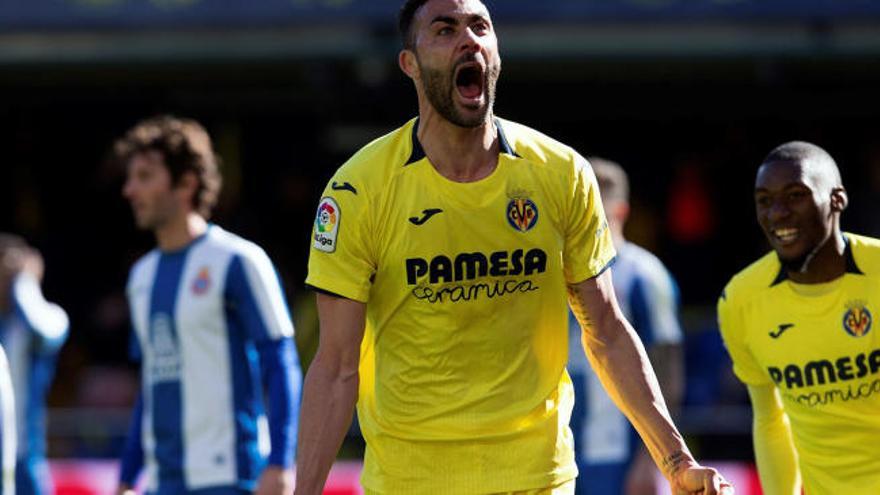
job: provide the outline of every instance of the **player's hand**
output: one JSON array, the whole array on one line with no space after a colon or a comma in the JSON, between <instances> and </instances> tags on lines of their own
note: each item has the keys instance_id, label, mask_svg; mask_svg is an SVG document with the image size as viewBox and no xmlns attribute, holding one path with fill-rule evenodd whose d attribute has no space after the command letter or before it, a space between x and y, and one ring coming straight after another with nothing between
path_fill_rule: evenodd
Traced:
<instances>
[{"instance_id":1,"label":"player's hand","mask_svg":"<svg viewBox=\"0 0 880 495\"><path fill-rule=\"evenodd\" d=\"M292 469L286 469L279 466L270 465L265 468L260 477L257 489L254 495L289 495L293 493L294 485L294 474Z\"/></svg>"},{"instance_id":2,"label":"player's hand","mask_svg":"<svg viewBox=\"0 0 880 495\"><path fill-rule=\"evenodd\" d=\"M121 483L118 487L116 491L116 495L136 495L136 491L129 484Z\"/></svg>"},{"instance_id":3,"label":"player's hand","mask_svg":"<svg viewBox=\"0 0 880 495\"><path fill-rule=\"evenodd\" d=\"M734 495L734 488L730 483L713 468L705 467L699 465L694 462L687 464L675 472L670 481L672 491L673 495Z\"/></svg>"},{"instance_id":4,"label":"player's hand","mask_svg":"<svg viewBox=\"0 0 880 495\"><path fill-rule=\"evenodd\" d=\"M28 273L34 277L35 277L38 282L42 282L45 267L42 255L36 249L28 248L25 253L21 269L22 272Z\"/></svg>"},{"instance_id":5,"label":"player's hand","mask_svg":"<svg viewBox=\"0 0 880 495\"><path fill-rule=\"evenodd\" d=\"M657 484L658 474L657 469L653 461L645 450L641 450L635 457L626 475L624 482L624 491L625 495L655 495L657 492Z\"/></svg>"}]
</instances>

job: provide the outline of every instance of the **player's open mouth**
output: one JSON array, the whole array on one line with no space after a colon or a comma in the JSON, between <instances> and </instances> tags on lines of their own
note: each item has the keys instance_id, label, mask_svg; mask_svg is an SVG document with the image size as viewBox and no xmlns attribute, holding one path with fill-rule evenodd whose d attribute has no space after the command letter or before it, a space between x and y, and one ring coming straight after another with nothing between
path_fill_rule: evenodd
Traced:
<instances>
[{"instance_id":1,"label":"player's open mouth","mask_svg":"<svg viewBox=\"0 0 880 495\"><path fill-rule=\"evenodd\" d=\"M782 244L788 244L795 241L798 237L799 231L797 228L778 228L772 230L772 234L777 241Z\"/></svg>"},{"instance_id":2,"label":"player's open mouth","mask_svg":"<svg viewBox=\"0 0 880 495\"><path fill-rule=\"evenodd\" d=\"M483 96L484 80L484 70L478 63L468 63L460 66L457 70L455 77L455 83L459 93L464 99L472 102L476 102Z\"/></svg>"}]
</instances>

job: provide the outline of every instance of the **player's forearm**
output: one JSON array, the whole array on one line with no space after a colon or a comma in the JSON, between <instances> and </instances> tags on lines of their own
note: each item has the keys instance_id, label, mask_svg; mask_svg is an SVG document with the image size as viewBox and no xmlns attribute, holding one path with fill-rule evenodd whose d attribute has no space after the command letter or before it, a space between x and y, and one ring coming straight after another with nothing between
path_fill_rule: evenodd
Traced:
<instances>
[{"instance_id":1,"label":"player's forearm","mask_svg":"<svg viewBox=\"0 0 880 495\"><path fill-rule=\"evenodd\" d=\"M665 475L671 476L677 466L693 461L684 441L674 424L664 401L660 387L643 346L635 332L620 312L614 300L610 280L604 281L584 282L570 287L570 300L572 308L584 331L582 340L586 354L608 393L637 430L655 462Z\"/></svg>"},{"instance_id":2,"label":"player's forearm","mask_svg":"<svg viewBox=\"0 0 880 495\"><path fill-rule=\"evenodd\" d=\"M787 416L776 404L775 391L765 389L760 392L750 385L749 390L753 406L753 438L756 461L763 492L772 495L800 495L800 480L796 453ZM774 393L773 397L766 396Z\"/></svg>"},{"instance_id":3,"label":"player's forearm","mask_svg":"<svg viewBox=\"0 0 880 495\"><path fill-rule=\"evenodd\" d=\"M143 402L142 395L139 394L133 409L128 432L120 461L120 487L128 487L129 488L134 485L136 481L144 462L144 456L141 438L142 432Z\"/></svg>"},{"instance_id":4,"label":"player's forearm","mask_svg":"<svg viewBox=\"0 0 880 495\"><path fill-rule=\"evenodd\" d=\"M776 495L795 495L800 494L800 486L796 456L792 444L788 426L761 424L755 420L753 427L755 456L762 488L764 493Z\"/></svg>"},{"instance_id":5,"label":"player's forearm","mask_svg":"<svg viewBox=\"0 0 880 495\"><path fill-rule=\"evenodd\" d=\"M54 349L61 345L67 336L69 321L66 312L59 306L45 300L38 279L30 273L21 273L16 278L12 287L13 302L18 313L25 321L28 327L44 341L44 345Z\"/></svg>"},{"instance_id":6,"label":"player's forearm","mask_svg":"<svg viewBox=\"0 0 880 495\"><path fill-rule=\"evenodd\" d=\"M676 461L668 459L679 451L690 456L685 443L673 422L663 398L659 384L642 345L633 332L622 330L615 331L616 337L608 341L598 342L589 338L583 338L585 349L605 388L639 433L652 457L664 474L669 474L670 464Z\"/></svg>"},{"instance_id":7,"label":"player's forearm","mask_svg":"<svg viewBox=\"0 0 880 495\"><path fill-rule=\"evenodd\" d=\"M292 468L294 455L298 406L300 402L301 374L293 339L283 338L278 340L262 342L257 347L260 357L263 380L267 390L269 430L270 430L271 450L267 464L284 468Z\"/></svg>"},{"instance_id":8,"label":"player's forearm","mask_svg":"<svg viewBox=\"0 0 880 495\"><path fill-rule=\"evenodd\" d=\"M358 393L358 376L356 372L346 373L330 363L326 363L319 350L307 373L304 384L299 433L297 458L296 495L315 495L320 494L346 432L351 422Z\"/></svg>"}]
</instances>

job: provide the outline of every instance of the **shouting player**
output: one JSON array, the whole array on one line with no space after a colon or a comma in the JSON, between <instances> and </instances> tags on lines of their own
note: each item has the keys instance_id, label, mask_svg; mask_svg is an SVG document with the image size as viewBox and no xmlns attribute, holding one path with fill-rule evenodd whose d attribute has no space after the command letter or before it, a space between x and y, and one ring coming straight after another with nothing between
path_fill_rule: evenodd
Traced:
<instances>
[{"instance_id":1,"label":"shouting player","mask_svg":"<svg viewBox=\"0 0 880 495\"><path fill-rule=\"evenodd\" d=\"M401 9L400 28L404 43L398 64L415 85L420 116L364 147L336 172L320 201L314 229L307 282L319 291L320 345L306 377L301 420L296 494L319 494L357 403L360 424L367 443L362 481L367 493L572 493L576 470L569 420L574 397L567 371L567 299L584 327L584 347L607 387L642 434L656 463L662 467L675 493L732 493L732 489L714 469L701 467L694 461L669 415L641 343L617 306L608 269L615 256L591 167L575 150L524 126L494 116L492 108L501 65L494 26L486 6L478 0L408 0Z\"/></svg>"}]
</instances>

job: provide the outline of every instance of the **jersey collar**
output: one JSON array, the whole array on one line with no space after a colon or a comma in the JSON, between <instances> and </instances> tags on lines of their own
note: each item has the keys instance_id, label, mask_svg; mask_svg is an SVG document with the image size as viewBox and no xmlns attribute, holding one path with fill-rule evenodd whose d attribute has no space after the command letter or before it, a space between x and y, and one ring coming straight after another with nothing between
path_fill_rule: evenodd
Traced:
<instances>
[{"instance_id":1,"label":"jersey collar","mask_svg":"<svg viewBox=\"0 0 880 495\"><path fill-rule=\"evenodd\" d=\"M416 118L413 125L411 134L412 150L411 154L404 166L407 166L427 157L417 136L419 118ZM493 121L498 131L499 147L500 152L514 157L521 158L512 147L506 136L498 118L494 118Z\"/></svg>"},{"instance_id":2,"label":"jersey collar","mask_svg":"<svg viewBox=\"0 0 880 495\"><path fill-rule=\"evenodd\" d=\"M859 268L855 261L852 251L851 243L849 239L846 235L843 235L845 245L844 254L846 266L845 273L863 275L864 273ZM788 273L781 265L779 273L771 284L771 287L778 285L788 279Z\"/></svg>"}]
</instances>

